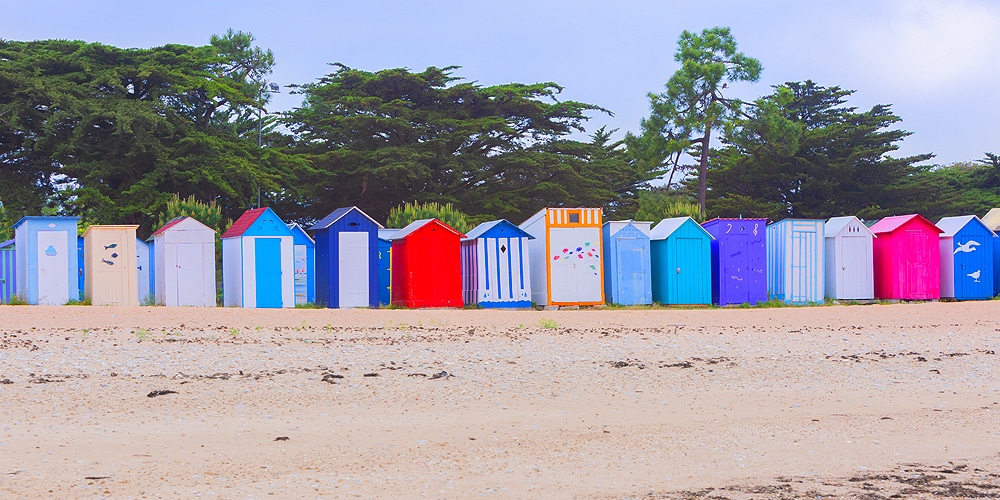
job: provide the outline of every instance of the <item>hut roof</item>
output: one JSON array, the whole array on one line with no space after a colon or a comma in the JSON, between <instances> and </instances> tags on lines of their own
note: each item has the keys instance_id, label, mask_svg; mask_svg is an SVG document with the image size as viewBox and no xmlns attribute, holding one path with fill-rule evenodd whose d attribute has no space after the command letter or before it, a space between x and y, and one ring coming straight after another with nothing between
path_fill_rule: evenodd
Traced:
<instances>
[{"instance_id":1,"label":"hut roof","mask_svg":"<svg viewBox=\"0 0 1000 500\"><path fill-rule=\"evenodd\" d=\"M483 236L492 229L499 226L504 226L509 227L518 237L526 237L530 239L534 239L534 237L522 229L505 219L498 219L500 220L491 221L480 224L467 233L465 240L470 240L482 237Z\"/></svg>"},{"instance_id":2,"label":"hut roof","mask_svg":"<svg viewBox=\"0 0 1000 500\"><path fill-rule=\"evenodd\" d=\"M875 235L892 232L904 225L912 221L916 221L934 229L936 232L941 233L941 229L924 217L918 214L908 214L910 215L892 216L883 218L869 228Z\"/></svg>"},{"instance_id":3,"label":"hut roof","mask_svg":"<svg viewBox=\"0 0 1000 500\"><path fill-rule=\"evenodd\" d=\"M712 235L700 225L692 218L688 216L680 217L666 218L657 223L651 230L649 238L658 240L667 238L675 232L682 226L689 221L711 239L715 239Z\"/></svg>"},{"instance_id":4,"label":"hut roof","mask_svg":"<svg viewBox=\"0 0 1000 500\"><path fill-rule=\"evenodd\" d=\"M322 219L318 221L307 230L314 231L328 228L353 210L362 215L376 225L380 229L384 228L381 224L373 219L355 205L350 207L343 207L335 210Z\"/></svg>"},{"instance_id":5,"label":"hut roof","mask_svg":"<svg viewBox=\"0 0 1000 500\"><path fill-rule=\"evenodd\" d=\"M460 232L453 228L449 225L435 218L430 219L423 219L412 222L408 225L394 234L389 238L392 240L402 239L406 237L427 225L432 224L436 224L459 236L461 238L465 236Z\"/></svg>"},{"instance_id":6,"label":"hut roof","mask_svg":"<svg viewBox=\"0 0 1000 500\"><path fill-rule=\"evenodd\" d=\"M956 216L943 218L937 223L937 227L942 230L942 236L952 237L965 226L974 221L990 231L991 234L996 235L994 231L985 224L975 215L968 215L964 216Z\"/></svg>"}]
</instances>

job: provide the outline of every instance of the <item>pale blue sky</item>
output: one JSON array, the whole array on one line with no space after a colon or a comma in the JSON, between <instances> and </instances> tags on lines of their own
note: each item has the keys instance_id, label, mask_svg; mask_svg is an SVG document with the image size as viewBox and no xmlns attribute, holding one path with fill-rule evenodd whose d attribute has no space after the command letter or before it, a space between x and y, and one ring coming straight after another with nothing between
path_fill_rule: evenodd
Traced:
<instances>
[{"instance_id":1,"label":"pale blue sky","mask_svg":"<svg viewBox=\"0 0 1000 500\"><path fill-rule=\"evenodd\" d=\"M329 72L332 61L371 71L395 66L420 70L428 66L460 65L459 75L484 84L554 81L566 88L561 97L596 104L614 111L614 118L597 115L588 123L588 132L602 125L637 132L640 119L648 114L647 91L659 91L677 66L672 58L680 31L730 26L743 52L760 60L765 69L758 83L735 86L731 95L751 99L770 92L770 85L805 80L857 90L850 104L863 108L879 103L893 104L893 111L904 119L900 127L915 133L904 141L898 156L934 152L938 164L983 158L983 151L1000 152L1000 29L1000 2L989 0L884 0L819 2L796 0L746 1L616 1L570 0L436 1L377 0L363 1L144 1L0 0L0 38L22 40L57 38L96 41L121 47L149 47L172 43L199 45L230 28L254 33L260 46L274 50L277 64L272 79L282 84L310 82ZM288 109L299 104L298 97L286 93L275 98L273 109Z\"/></svg>"}]
</instances>

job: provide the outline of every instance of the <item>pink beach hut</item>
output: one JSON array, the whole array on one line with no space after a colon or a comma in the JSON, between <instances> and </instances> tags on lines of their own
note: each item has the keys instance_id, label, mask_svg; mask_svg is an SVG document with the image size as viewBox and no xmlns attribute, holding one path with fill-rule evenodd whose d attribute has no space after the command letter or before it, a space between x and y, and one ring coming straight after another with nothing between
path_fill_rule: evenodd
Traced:
<instances>
[{"instance_id":1,"label":"pink beach hut","mask_svg":"<svg viewBox=\"0 0 1000 500\"><path fill-rule=\"evenodd\" d=\"M943 231L927 219L917 214L886 217L869 228L876 237L873 243L875 297L881 299L914 300L934 300L940 298L940 253L939 234Z\"/></svg>"}]
</instances>

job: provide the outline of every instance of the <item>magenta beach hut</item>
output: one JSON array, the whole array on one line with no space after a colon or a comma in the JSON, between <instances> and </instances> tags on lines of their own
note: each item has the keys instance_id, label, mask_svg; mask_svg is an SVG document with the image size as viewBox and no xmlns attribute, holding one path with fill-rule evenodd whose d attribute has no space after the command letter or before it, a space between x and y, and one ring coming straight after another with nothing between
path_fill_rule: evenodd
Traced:
<instances>
[{"instance_id":1,"label":"magenta beach hut","mask_svg":"<svg viewBox=\"0 0 1000 500\"><path fill-rule=\"evenodd\" d=\"M873 243L875 297L881 299L910 300L934 300L940 298L940 257L939 234L943 231L920 214L886 217L869 228L875 236Z\"/></svg>"}]
</instances>

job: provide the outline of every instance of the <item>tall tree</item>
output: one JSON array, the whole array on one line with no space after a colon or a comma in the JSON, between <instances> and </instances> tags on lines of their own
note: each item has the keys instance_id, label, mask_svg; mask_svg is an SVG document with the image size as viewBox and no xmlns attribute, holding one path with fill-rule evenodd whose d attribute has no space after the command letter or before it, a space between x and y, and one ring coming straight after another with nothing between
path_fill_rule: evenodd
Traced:
<instances>
[{"instance_id":1,"label":"tall tree","mask_svg":"<svg viewBox=\"0 0 1000 500\"><path fill-rule=\"evenodd\" d=\"M703 216L706 208L707 175L713 130L730 128L732 121L741 115L744 104L742 100L725 97L724 91L730 82L757 81L762 71L760 62L739 52L736 41L727 27L704 29L700 34L684 31L680 37L674 58L681 66L666 83L664 93L649 93L651 116L641 122L643 139L633 140L643 154L640 158L674 169L678 166L682 152L691 151L698 156L698 177L697 200Z\"/></svg>"},{"instance_id":2,"label":"tall tree","mask_svg":"<svg viewBox=\"0 0 1000 500\"><path fill-rule=\"evenodd\" d=\"M252 46L252 35L232 31L203 47L169 45L148 49L122 49L97 43L58 40L0 43L0 136L2 140L0 178L20 180L16 188L0 187L0 194L21 213L37 213L46 200L58 200L61 210L100 223L138 223L148 230L172 193L218 203L229 218L248 206L259 184L271 192L280 191L296 163L273 152L263 154L257 149L255 113L267 99L260 85L273 63L273 55Z\"/></svg>"},{"instance_id":3,"label":"tall tree","mask_svg":"<svg viewBox=\"0 0 1000 500\"><path fill-rule=\"evenodd\" d=\"M896 213L904 207L912 207L911 198L922 189L915 181L926 169L915 165L932 157L928 154L897 158L890 155L910 132L891 128L901 121L887 105L876 105L862 112L845 104L853 92L839 87L823 87L809 80L776 86L774 93L757 101L756 111L749 117L739 120L725 138L726 144L713 159L713 168L709 174L709 206L714 214L725 216L749 214L777 219L788 217L822 218L846 214L856 214L871 218Z\"/></svg>"},{"instance_id":4,"label":"tall tree","mask_svg":"<svg viewBox=\"0 0 1000 500\"><path fill-rule=\"evenodd\" d=\"M401 68L370 72L336 64L336 71L297 90L304 96L303 106L286 114L284 122L296 135L289 152L307 158L315 172L308 182L315 188L304 206L282 206L294 218L319 216L338 206L356 205L380 220L388 216L390 209L406 201L450 203L476 220L486 216L518 220L547 205L602 205L642 181L606 131L598 133L590 144L567 138L570 133L583 131L588 112L606 112L592 104L555 99L563 88L552 82L529 84L514 83L485 87L454 76L457 67L431 67L417 73Z\"/></svg>"}]
</instances>

